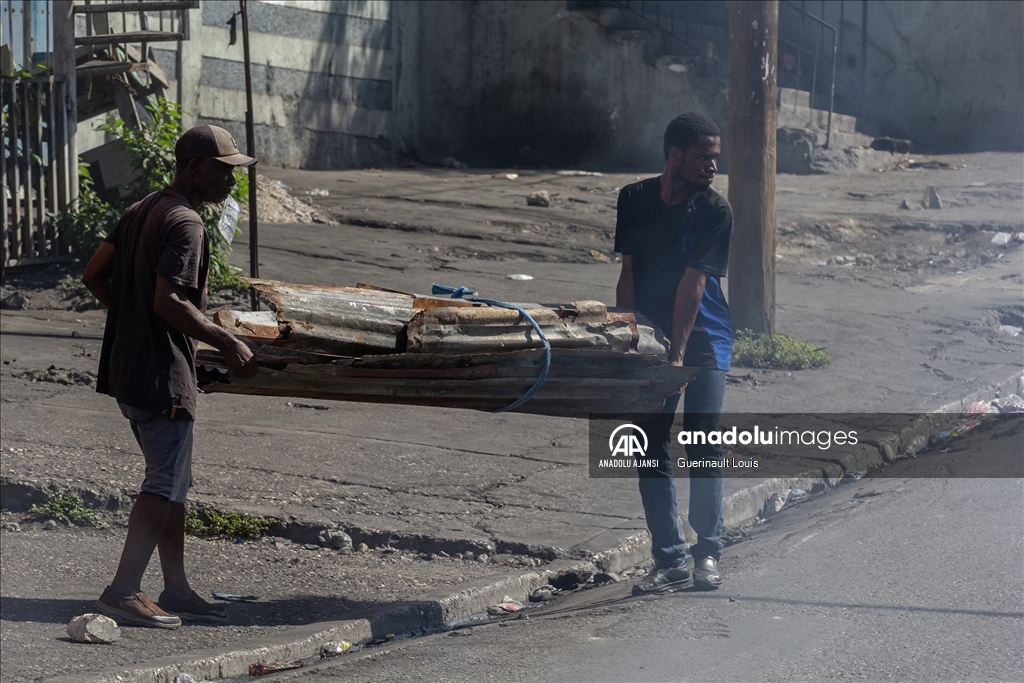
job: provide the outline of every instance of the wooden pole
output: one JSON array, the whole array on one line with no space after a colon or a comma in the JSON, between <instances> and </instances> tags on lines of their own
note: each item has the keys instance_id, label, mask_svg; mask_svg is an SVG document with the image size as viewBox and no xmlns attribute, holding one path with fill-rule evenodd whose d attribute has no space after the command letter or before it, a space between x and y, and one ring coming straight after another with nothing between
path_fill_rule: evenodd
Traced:
<instances>
[{"instance_id":1,"label":"wooden pole","mask_svg":"<svg viewBox=\"0 0 1024 683\"><path fill-rule=\"evenodd\" d=\"M254 122L254 115L252 93L252 84L247 7L247 0L240 0L242 28L247 110L245 123L246 129L246 135L247 155L255 157ZM255 164L248 167L249 189L249 211L250 277L255 278L259 277L258 250L257 181ZM251 289L251 310L256 311L260 309L258 295L255 289Z\"/></svg>"},{"instance_id":2,"label":"wooden pole","mask_svg":"<svg viewBox=\"0 0 1024 683\"><path fill-rule=\"evenodd\" d=\"M76 137L77 131L77 101L75 45L73 5L72 0L56 0L53 4L53 23L54 73L65 85L58 91L62 93L63 135L62 139L57 141L57 154L63 156L67 174L65 204L61 209L74 205L77 201L79 185L77 147Z\"/></svg>"},{"instance_id":3,"label":"wooden pole","mask_svg":"<svg viewBox=\"0 0 1024 683\"><path fill-rule=\"evenodd\" d=\"M774 332L775 284L775 201L777 89L778 0L730 0L729 51L728 198L734 212L734 229L729 270L730 315L734 329L749 329L756 333L770 334Z\"/></svg>"}]
</instances>

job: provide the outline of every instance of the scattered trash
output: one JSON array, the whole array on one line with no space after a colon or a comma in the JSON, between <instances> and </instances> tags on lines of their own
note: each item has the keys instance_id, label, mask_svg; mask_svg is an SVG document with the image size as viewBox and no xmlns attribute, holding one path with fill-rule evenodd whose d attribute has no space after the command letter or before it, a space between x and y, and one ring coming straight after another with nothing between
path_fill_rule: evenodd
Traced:
<instances>
[{"instance_id":1,"label":"scattered trash","mask_svg":"<svg viewBox=\"0 0 1024 683\"><path fill-rule=\"evenodd\" d=\"M478 562L482 563L487 564L490 560L489 556L486 554L479 554L476 558Z\"/></svg>"},{"instance_id":2,"label":"scattered trash","mask_svg":"<svg viewBox=\"0 0 1024 683\"><path fill-rule=\"evenodd\" d=\"M812 266L826 266L828 265L828 261L824 260L812 260L811 263Z\"/></svg>"},{"instance_id":3,"label":"scattered trash","mask_svg":"<svg viewBox=\"0 0 1024 683\"><path fill-rule=\"evenodd\" d=\"M322 644L320 650L320 656L322 659L336 656L344 654L349 651L352 647L350 642L343 640L338 640L334 641L329 641Z\"/></svg>"},{"instance_id":4,"label":"scattered trash","mask_svg":"<svg viewBox=\"0 0 1024 683\"><path fill-rule=\"evenodd\" d=\"M862 479L866 475L866 471L852 471L844 474L843 479L842 477L841 482L847 482L856 481Z\"/></svg>"},{"instance_id":5,"label":"scattered trash","mask_svg":"<svg viewBox=\"0 0 1024 683\"><path fill-rule=\"evenodd\" d=\"M319 550L320 546L316 544L311 543L303 545L305 546L303 547L308 550Z\"/></svg>"},{"instance_id":6,"label":"scattered trash","mask_svg":"<svg viewBox=\"0 0 1024 683\"><path fill-rule=\"evenodd\" d=\"M56 520L50 519L45 522L43 526L43 530L52 530L56 528L57 524Z\"/></svg>"},{"instance_id":7,"label":"scattered trash","mask_svg":"<svg viewBox=\"0 0 1024 683\"><path fill-rule=\"evenodd\" d=\"M240 208L238 203L233 197L228 196L224 204L218 224L218 231L223 240L229 245L231 244L235 235L237 225L240 213Z\"/></svg>"},{"instance_id":8,"label":"scattered trash","mask_svg":"<svg viewBox=\"0 0 1024 683\"><path fill-rule=\"evenodd\" d=\"M305 191L305 195L318 196L329 196L329 190L316 188L309 190Z\"/></svg>"},{"instance_id":9,"label":"scattered trash","mask_svg":"<svg viewBox=\"0 0 1024 683\"><path fill-rule=\"evenodd\" d=\"M286 190L291 189L286 184L279 180L270 179L269 182L277 187L281 189Z\"/></svg>"},{"instance_id":10,"label":"scattered trash","mask_svg":"<svg viewBox=\"0 0 1024 683\"><path fill-rule=\"evenodd\" d=\"M259 600L259 596L253 595L240 595L221 592L212 592L212 597L218 600L234 602L254 602Z\"/></svg>"},{"instance_id":11,"label":"scattered trash","mask_svg":"<svg viewBox=\"0 0 1024 683\"><path fill-rule=\"evenodd\" d=\"M497 605L488 608L488 614L494 616L498 616L509 613L514 613L518 612L524 608L523 603L513 600L510 596L506 595L502 597L502 602Z\"/></svg>"},{"instance_id":12,"label":"scattered trash","mask_svg":"<svg viewBox=\"0 0 1024 683\"><path fill-rule=\"evenodd\" d=\"M260 676L272 673L297 669L303 666L302 662L295 661L293 662L274 662L269 664L260 662L255 663L250 665L249 670L249 676Z\"/></svg>"},{"instance_id":13,"label":"scattered trash","mask_svg":"<svg viewBox=\"0 0 1024 683\"><path fill-rule=\"evenodd\" d=\"M467 561L472 561L474 558L474 553L471 551L466 551L462 553L462 559L466 560Z\"/></svg>"},{"instance_id":14,"label":"scattered trash","mask_svg":"<svg viewBox=\"0 0 1024 683\"><path fill-rule=\"evenodd\" d=\"M900 209L906 210L910 210L911 206L907 199L903 199L899 206Z\"/></svg>"},{"instance_id":15,"label":"scattered trash","mask_svg":"<svg viewBox=\"0 0 1024 683\"><path fill-rule=\"evenodd\" d=\"M529 599L532 602L540 602L553 600L555 596L553 591L549 588L537 588L531 595Z\"/></svg>"},{"instance_id":16,"label":"scattered trash","mask_svg":"<svg viewBox=\"0 0 1024 683\"><path fill-rule=\"evenodd\" d=\"M933 448L940 445L952 437L954 430L950 429L948 430L942 430L934 432L928 439L928 448Z\"/></svg>"},{"instance_id":17,"label":"scattered trash","mask_svg":"<svg viewBox=\"0 0 1024 683\"><path fill-rule=\"evenodd\" d=\"M937 161L916 162L910 159L906 167L913 169L931 169L954 170L958 167L947 162Z\"/></svg>"},{"instance_id":18,"label":"scattered trash","mask_svg":"<svg viewBox=\"0 0 1024 683\"><path fill-rule=\"evenodd\" d=\"M21 531L20 525L16 522L5 522L0 525L0 529L1 529L16 533Z\"/></svg>"},{"instance_id":19,"label":"scattered trash","mask_svg":"<svg viewBox=\"0 0 1024 683\"><path fill-rule=\"evenodd\" d=\"M520 176L515 173L495 173L497 174L492 174L491 178L498 179L511 180L515 180Z\"/></svg>"},{"instance_id":20,"label":"scattered trash","mask_svg":"<svg viewBox=\"0 0 1024 683\"><path fill-rule=\"evenodd\" d=\"M526 274L510 274L505 276L507 279L519 281L524 281L533 280L534 278L533 276Z\"/></svg>"},{"instance_id":21,"label":"scattered trash","mask_svg":"<svg viewBox=\"0 0 1024 683\"><path fill-rule=\"evenodd\" d=\"M783 256L780 254L776 254L775 257L776 261L780 261L783 260Z\"/></svg>"},{"instance_id":22,"label":"scattered trash","mask_svg":"<svg viewBox=\"0 0 1024 683\"><path fill-rule=\"evenodd\" d=\"M542 191L537 191L527 195L526 200L527 204L531 206L548 207L550 206L550 196L547 191L541 190Z\"/></svg>"},{"instance_id":23,"label":"scattered trash","mask_svg":"<svg viewBox=\"0 0 1024 683\"><path fill-rule=\"evenodd\" d=\"M333 530L323 529L319 535L319 540L321 545L328 546L341 550L353 550L353 540L348 534L340 530Z\"/></svg>"},{"instance_id":24,"label":"scattered trash","mask_svg":"<svg viewBox=\"0 0 1024 683\"><path fill-rule=\"evenodd\" d=\"M789 493L786 499L786 504L793 504L808 499L810 496L806 490L802 489L792 489Z\"/></svg>"},{"instance_id":25,"label":"scattered trash","mask_svg":"<svg viewBox=\"0 0 1024 683\"><path fill-rule=\"evenodd\" d=\"M1020 336L1023 331L1021 327L1012 326L1008 325L1001 325L999 329L1003 333L1007 335L1012 337L1016 337Z\"/></svg>"},{"instance_id":26,"label":"scattered trash","mask_svg":"<svg viewBox=\"0 0 1024 683\"><path fill-rule=\"evenodd\" d=\"M453 157L446 157L442 162L442 166L445 168L464 169L468 168L468 164L464 162L458 160Z\"/></svg>"},{"instance_id":27,"label":"scattered trash","mask_svg":"<svg viewBox=\"0 0 1024 683\"><path fill-rule=\"evenodd\" d=\"M957 437L979 426L981 422L977 419L966 419L960 421L953 432L953 436Z\"/></svg>"},{"instance_id":28,"label":"scattered trash","mask_svg":"<svg viewBox=\"0 0 1024 683\"><path fill-rule=\"evenodd\" d=\"M0 300L0 309L9 310L22 310L29 307L30 301L25 295L18 291L15 291Z\"/></svg>"},{"instance_id":29,"label":"scattered trash","mask_svg":"<svg viewBox=\"0 0 1024 683\"><path fill-rule=\"evenodd\" d=\"M762 512L762 517L767 519L779 512L785 505L789 494L789 490L784 493L775 492L766 497Z\"/></svg>"},{"instance_id":30,"label":"scattered trash","mask_svg":"<svg viewBox=\"0 0 1024 683\"><path fill-rule=\"evenodd\" d=\"M234 545L235 544L241 545L246 543L246 539L241 537L236 537L234 541Z\"/></svg>"},{"instance_id":31,"label":"scattered trash","mask_svg":"<svg viewBox=\"0 0 1024 683\"><path fill-rule=\"evenodd\" d=\"M847 258L843 256L837 255L832 257L832 260L835 265L843 265L847 262Z\"/></svg>"},{"instance_id":32,"label":"scattered trash","mask_svg":"<svg viewBox=\"0 0 1024 683\"><path fill-rule=\"evenodd\" d=\"M114 643L120 638L121 632L116 622L107 616L93 613L87 613L73 618L68 624L66 629L69 637L75 642L88 643Z\"/></svg>"},{"instance_id":33,"label":"scattered trash","mask_svg":"<svg viewBox=\"0 0 1024 683\"><path fill-rule=\"evenodd\" d=\"M95 386L96 376L93 372L59 368L52 365L45 371L27 371L13 376L28 379L34 382L50 382L70 386Z\"/></svg>"},{"instance_id":34,"label":"scattered trash","mask_svg":"<svg viewBox=\"0 0 1024 683\"><path fill-rule=\"evenodd\" d=\"M914 437L914 438L904 451L905 456L913 456L923 450L927 444L927 440L923 435L919 435Z\"/></svg>"},{"instance_id":35,"label":"scattered trash","mask_svg":"<svg viewBox=\"0 0 1024 683\"><path fill-rule=\"evenodd\" d=\"M970 415L977 414L982 414L992 412L991 406L987 403L974 401L967 407L966 414Z\"/></svg>"},{"instance_id":36,"label":"scattered trash","mask_svg":"<svg viewBox=\"0 0 1024 683\"><path fill-rule=\"evenodd\" d=\"M997 398L991 402L991 406L997 409L1001 413L1015 413L1024 412L1024 398L1015 394L1004 398Z\"/></svg>"},{"instance_id":37,"label":"scattered trash","mask_svg":"<svg viewBox=\"0 0 1024 683\"><path fill-rule=\"evenodd\" d=\"M610 257L602 252L596 249L590 249L590 255L594 258L602 262L610 262Z\"/></svg>"},{"instance_id":38,"label":"scattered trash","mask_svg":"<svg viewBox=\"0 0 1024 683\"><path fill-rule=\"evenodd\" d=\"M560 170L555 172L555 175L573 177L588 176L595 177L602 177L603 174L599 172L591 172L579 170Z\"/></svg>"},{"instance_id":39,"label":"scattered trash","mask_svg":"<svg viewBox=\"0 0 1024 683\"><path fill-rule=\"evenodd\" d=\"M186 673L178 673L172 681L172 683L199 683L195 677L190 674Z\"/></svg>"},{"instance_id":40,"label":"scattered trash","mask_svg":"<svg viewBox=\"0 0 1024 683\"><path fill-rule=\"evenodd\" d=\"M928 186L925 191L922 204L925 209L942 209L942 204L941 199L933 186ZM912 163L911 168L915 167Z\"/></svg>"},{"instance_id":41,"label":"scattered trash","mask_svg":"<svg viewBox=\"0 0 1024 683\"><path fill-rule=\"evenodd\" d=\"M1012 237L1010 233L1002 232L997 232L990 240L991 244L998 245L1007 245L1011 241Z\"/></svg>"}]
</instances>

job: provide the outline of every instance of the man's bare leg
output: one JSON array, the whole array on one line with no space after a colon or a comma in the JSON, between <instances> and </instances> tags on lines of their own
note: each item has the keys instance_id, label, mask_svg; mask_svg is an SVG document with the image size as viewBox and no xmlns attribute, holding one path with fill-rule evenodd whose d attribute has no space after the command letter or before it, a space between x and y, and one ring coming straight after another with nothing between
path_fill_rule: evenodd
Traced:
<instances>
[{"instance_id":1,"label":"man's bare leg","mask_svg":"<svg viewBox=\"0 0 1024 683\"><path fill-rule=\"evenodd\" d=\"M164 580L164 590L174 596L186 598L191 595L192 590L187 580L183 560L185 520L185 505L172 502L163 534L159 537L158 546Z\"/></svg>"},{"instance_id":2,"label":"man's bare leg","mask_svg":"<svg viewBox=\"0 0 1024 683\"><path fill-rule=\"evenodd\" d=\"M155 548L165 534L172 508L175 504L165 498L154 494L140 493L132 509L129 519L129 529L116 574L110 586L111 591L117 596L129 596L141 591L141 581ZM184 518L183 506L178 506L182 508L182 526Z\"/></svg>"}]
</instances>

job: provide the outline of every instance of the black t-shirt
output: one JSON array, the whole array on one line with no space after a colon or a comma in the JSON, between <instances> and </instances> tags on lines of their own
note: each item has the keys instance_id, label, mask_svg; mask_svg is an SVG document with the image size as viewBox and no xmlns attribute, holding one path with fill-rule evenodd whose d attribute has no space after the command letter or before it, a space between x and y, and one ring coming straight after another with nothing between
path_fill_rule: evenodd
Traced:
<instances>
[{"instance_id":1,"label":"black t-shirt","mask_svg":"<svg viewBox=\"0 0 1024 683\"><path fill-rule=\"evenodd\" d=\"M196 342L170 325L153 310L157 275L186 288L186 298L201 311L205 312L207 300L206 292L209 263L209 244L205 228L198 214L182 195L168 189L153 193L131 206L105 240L115 247L110 299L99 366L97 390L134 407L155 412L167 412L173 404L179 405L178 417L194 418L197 393L195 362Z\"/></svg>"},{"instance_id":2,"label":"black t-shirt","mask_svg":"<svg viewBox=\"0 0 1024 683\"><path fill-rule=\"evenodd\" d=\"M732 341L727 305L719 279L726 275L733 222L731 207L723 196L711 188L698 192L685 201L672 206L665 205L660 196L660 177L653 177L625 186L621 191L618 199L615 251L631 256L637 310L647 316L668 335L672 334L673 311L677 289L687 267L708 273L705 291L694 327L688 340L684 358L685 365L729 369Z\"/></svg>"}]
</instances>

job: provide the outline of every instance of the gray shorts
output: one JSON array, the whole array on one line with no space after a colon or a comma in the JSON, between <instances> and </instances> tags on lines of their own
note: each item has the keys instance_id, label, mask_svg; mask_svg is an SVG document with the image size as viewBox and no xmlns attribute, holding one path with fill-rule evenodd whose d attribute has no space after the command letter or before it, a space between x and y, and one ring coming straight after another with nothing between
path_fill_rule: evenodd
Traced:
<instances>
[{"instance_id":1,"label":"gray shorts","mask_svg":"<svg viewBox=\"0 0 1024 683\"><path fill-rule=\"evenodd\" d=\"M141 486L141 492L160 496L176 503L184 503L188 489L192 486L193 420L188 418L170 420L167 414L139 409L117 401L123 415L129 420L131 428L142 450L146 465L145 478Z\"/></svg>"}]
</instances>

